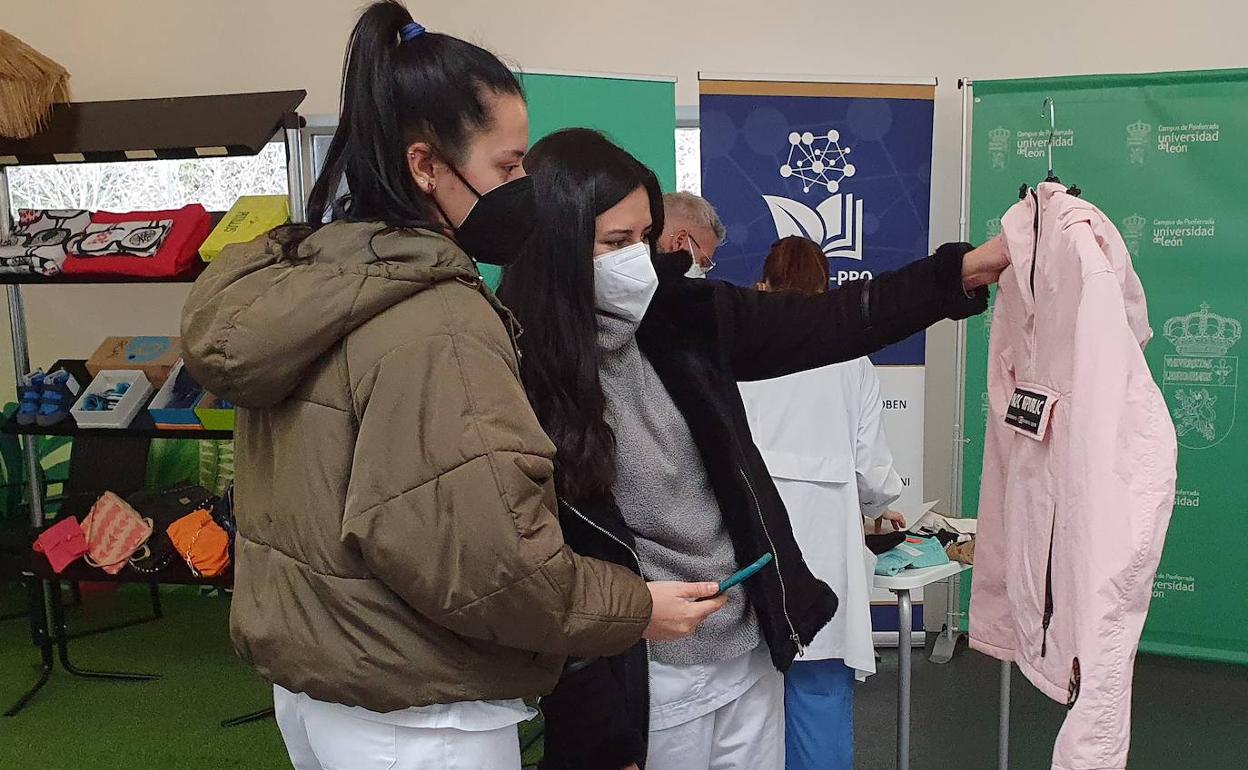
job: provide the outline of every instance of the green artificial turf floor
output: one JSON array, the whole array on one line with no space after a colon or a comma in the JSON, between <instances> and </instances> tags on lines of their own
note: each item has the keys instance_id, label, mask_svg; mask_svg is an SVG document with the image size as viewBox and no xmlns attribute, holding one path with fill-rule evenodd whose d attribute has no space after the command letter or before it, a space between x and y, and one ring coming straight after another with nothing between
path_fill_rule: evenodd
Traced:
<instances>
[{"instance_id":1,"label":"green artificial turf floor","mask_svg":"<svg viewBox=\"0 0 1248 770\"><path fill-rule=\"evenodd\" d=\"M265 770L290 767L275 721L269 719L226 729L219 726L220 720L271 707L271 688L232 653L228 637L228 600L179 588L161 597L166 617L159 621L75 640L70 645L71 661L81 668L162 674L158 682L94 681L73 677L57 666L49 683L17 717L0 719L0 768L18 770L120 769ZM7 709L36 678L37 649L31 644L26 620L0 620L0 710ZM146 590L132 587L115 592L84 591L84 605L67 610L71 632L141 616L150 609ZM0 584L0 616L23 610L25 596L10 584ZM538 726L524 725L526 735Z\"/></svg>"}]
</instances>

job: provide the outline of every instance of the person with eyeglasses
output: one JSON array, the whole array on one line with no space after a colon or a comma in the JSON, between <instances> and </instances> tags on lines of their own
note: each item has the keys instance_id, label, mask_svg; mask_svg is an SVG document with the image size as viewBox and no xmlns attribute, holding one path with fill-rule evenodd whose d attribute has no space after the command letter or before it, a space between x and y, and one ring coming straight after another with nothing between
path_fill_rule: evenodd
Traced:
<instances>
[{"instance_id":1,"label":"person with eyeglasses","mask_svg":"<svg viewBox=\"0 0 1248 770\"><path fill-rule=\"evenodd\" d=\"M704 278L715 266L714 256L716 251L725 241L725 228L713 206L701 196L686 192L676 192L663 195L663 205L666 224L658 242L661 251L669 254L684 253L693 256L685 276L691 278Z\"/></svg>"}]
</instances>

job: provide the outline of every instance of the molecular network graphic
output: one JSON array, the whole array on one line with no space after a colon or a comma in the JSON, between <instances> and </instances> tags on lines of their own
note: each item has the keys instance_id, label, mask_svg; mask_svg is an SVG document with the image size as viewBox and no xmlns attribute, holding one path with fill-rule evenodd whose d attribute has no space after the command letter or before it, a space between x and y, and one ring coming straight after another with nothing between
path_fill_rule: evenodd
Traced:
<instances>
[{"instance_id":1,"label":"molecular network graphic","mask_svg":"<svg viewBox=\"0 0 1248 770\"><path fill-rule=\"evenodd\" d=\"M780 167L780 175L784 178L796 177L803 182L803 192L809 193L816 186L826 188L829 193L837 193L842 179L855 175L856 168L846 159L852 149L840 145L840 132L832 128L825 133L817 136L810 132L801 133L793 132L789 135L790 150L787 162Z\"/></svg>"}]
</instances>

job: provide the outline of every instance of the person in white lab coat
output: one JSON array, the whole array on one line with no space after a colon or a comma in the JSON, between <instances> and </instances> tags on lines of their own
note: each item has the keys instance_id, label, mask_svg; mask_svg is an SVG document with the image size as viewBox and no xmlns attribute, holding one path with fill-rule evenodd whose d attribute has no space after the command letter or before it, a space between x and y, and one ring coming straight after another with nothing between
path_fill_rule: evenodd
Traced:
<instances>
[{"instance_id":1,"label":"person in white lab coat","mask_svg":"<svg viewBox=\"0 0 1248 770\"><path fill-rule=\"evenodd\" d=\"M786 770L851 770L853 766L853 690L855 682L875 672L869 595L876 560L864 544L863 519L890 520L894 528L904 527L904 519L887 508L901 495L902 484L884 437L878 379L870 360L863 358L766 381L741 384L750 427L792 520L794 533L812 572L831 587L842 601L838 612L786 675ZM796 236L777 241L767 258L760 290L816 294L827 290L829 282L828 260L816 243Z\"/></svg>"}]
</instances>

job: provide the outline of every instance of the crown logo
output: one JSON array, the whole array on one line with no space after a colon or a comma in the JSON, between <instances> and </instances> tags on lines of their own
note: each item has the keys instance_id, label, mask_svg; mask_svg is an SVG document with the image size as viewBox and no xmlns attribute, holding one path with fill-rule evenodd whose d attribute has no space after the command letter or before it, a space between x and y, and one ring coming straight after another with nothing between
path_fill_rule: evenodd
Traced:
<instances>
[{"instance_id":1,"label":"crown logo","mask_svg":"<svg viewBox=\"0 0 1248 770\"><path fill-rule=\"evenodd\" d=\"M1164 335L1174 346L1177 353L1181 355L1200 356L1225 356L1229 350L1242 336L1242 327L1239 321L1221 316L1211 312L1207 303L1203 303L1198 311L1186 315L1169 319L1164 328Z\"/></svg>"},{"instance_id":2,"label":"crown logo","mask_svg":"<svg viewBox=\"0 0 1248 770\"><path fill-rule=\"evenodd\" d=\"M1122 223L1124 230L1130 233L1142 233L1147 225L1147 219L1143 216L1138 214L1134 214L1123 219Z\"/></svg>"},{"instance_id":3,"label":"crown logo","mask_svg":"<svg viewBox=\"0 0 1248 770\"><path fill-rule=\"evenodd\" d=\"M1138 120L1137 122L1127 126L1128 141L1132 144L1142 144L1147 141L1152 129L1152 125Z\"/></svg>"},{"instance_id":4,"label":"crown logo","mask_svg":"<svg viewBox=\"0 0 1248 770\"><path fill-rule=\"evenodd\" d=\"M991 146L996 147L1004 147L1008 142L1011 135L1010 130L1003 127L998 127L988 132Z\"/></svg>"}]
</instances>

